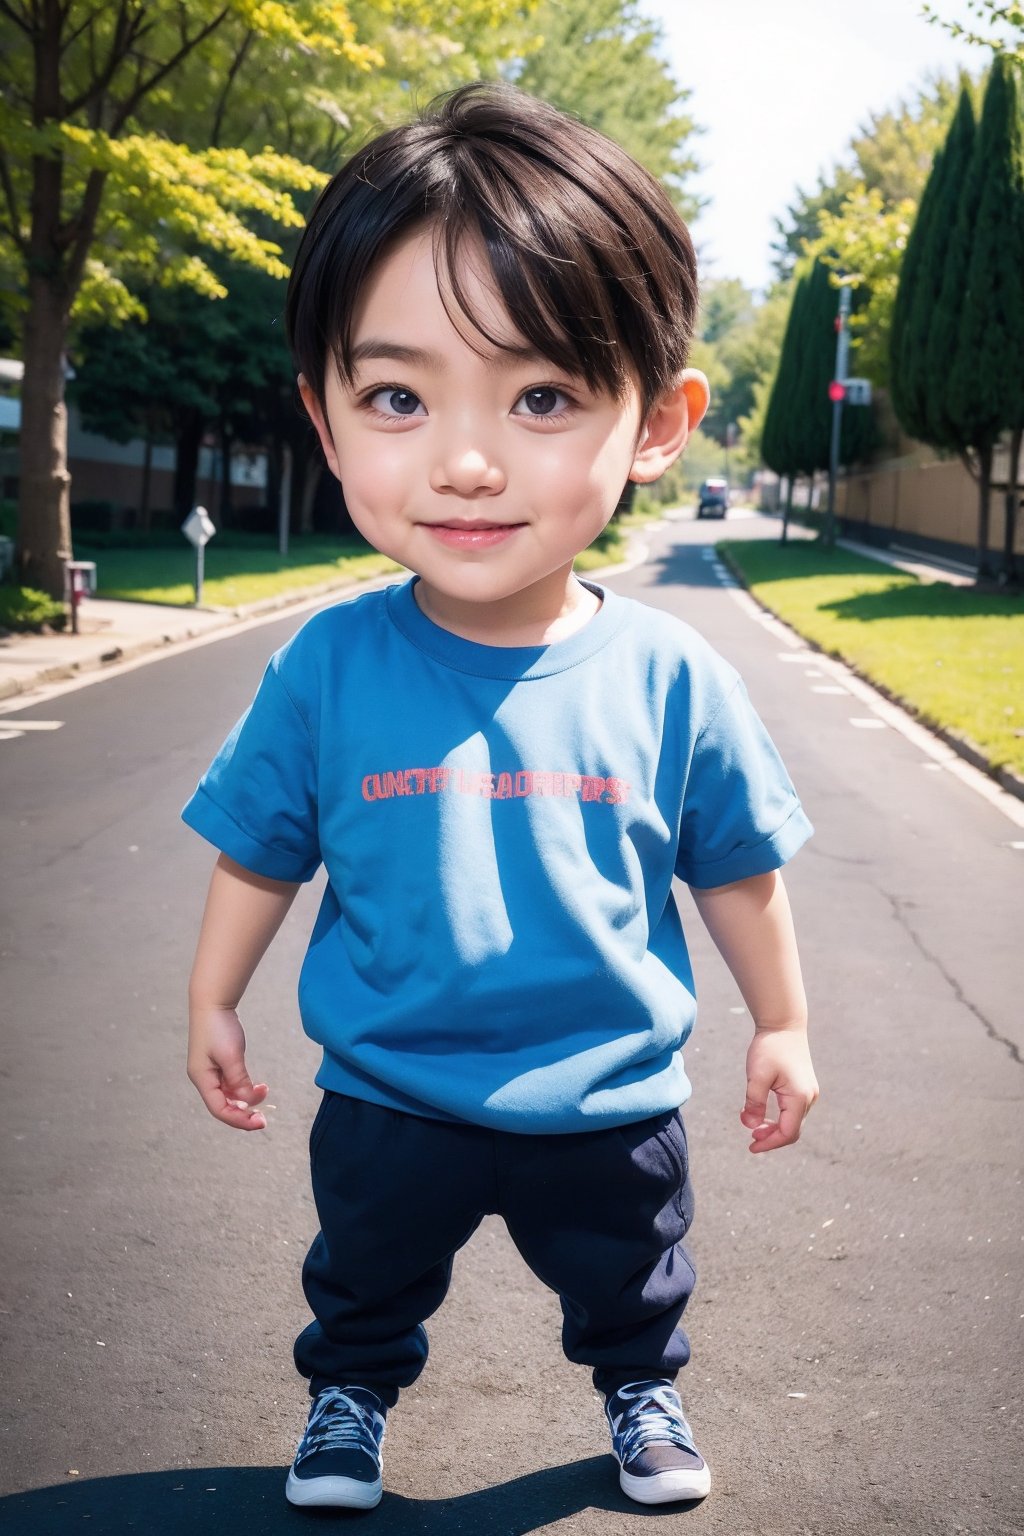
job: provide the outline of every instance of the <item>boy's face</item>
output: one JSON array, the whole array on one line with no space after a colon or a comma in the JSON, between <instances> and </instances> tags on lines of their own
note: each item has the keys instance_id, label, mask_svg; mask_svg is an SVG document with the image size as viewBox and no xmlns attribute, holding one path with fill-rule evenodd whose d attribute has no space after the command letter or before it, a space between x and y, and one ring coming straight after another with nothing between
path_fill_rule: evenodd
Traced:
<instances>
[{"instance_id":1,"label":"boy's face","mask_svg":"<svg viewBox=\"0 0 1024 1536\"><path fill-rule=\"evenodd\" d=\"M447 313L435 267L430 228L414 231L394 249L368 282L356 312L352 340L355 367L351 387L329 366L324 413L302 380L303 395L356 527L373 546L420 575L416 597L434 622L477 639L522 644L532 626L541 631L574 607L572 561L606 526L627 478L652 480L677 456L687 436L687 394L698 414L707 389L701 375L686 376L668 429L656 410L642 433L638 393L619 399L599 393L530 350L493 289L482 253L463 261L459 276L474 312L491 333L523 349L519 355L492 348L470 325L446 291Z\"/></svg>"}]
</instances>

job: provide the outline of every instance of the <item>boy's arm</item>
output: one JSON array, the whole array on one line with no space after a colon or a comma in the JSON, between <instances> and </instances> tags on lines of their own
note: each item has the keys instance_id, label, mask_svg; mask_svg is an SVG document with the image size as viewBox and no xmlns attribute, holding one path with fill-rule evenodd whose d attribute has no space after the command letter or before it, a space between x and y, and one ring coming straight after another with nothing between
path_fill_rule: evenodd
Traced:
<instances>
[{"instance_id":1,"label":"boy's arm","mask_svg":"<svg viewBox=\"0 0 1024 1536\"><path fill-rule=\"evenodd\" d=\"M255 1107L267 1097L267 1085L252 1083L245 1064L245 1038L236 1010L246 986L294 900L300 884L257 876L221 853L214 868L189 985L188 1075L213 1116L227 1125L244 1130L264 1129L266 1119Z\"/></svg>"},{"instance_id":2,"label":"boy's arm","mask_svg":"<svg viewBox=\"0 0 1024 1536\"><path fill-rule=\"evenodd\" d=\"M711 889L690 888L701 916L740 989L754 1021L755 1033L747 1054L747 1092L741 1121L752 1134L750 1152L773 1150L798 1140L805 1115L819 1095L807 1041L807 1009L790 907L780 872L775 871ZM768 1092L774 1092L779 1110L778 1122L766 1119Z\"/></svg>"}]
</instances>

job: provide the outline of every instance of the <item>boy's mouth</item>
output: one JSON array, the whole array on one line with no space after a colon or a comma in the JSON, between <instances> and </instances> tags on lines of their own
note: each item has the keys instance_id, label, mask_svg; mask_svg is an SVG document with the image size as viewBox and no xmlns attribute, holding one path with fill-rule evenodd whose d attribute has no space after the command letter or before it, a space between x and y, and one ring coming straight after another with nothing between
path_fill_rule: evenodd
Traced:
<instances>
[{"instance_id":1,"label":"boy's mouth","mask_svg":"<svg viewBox=\"0 0 1024 1536\"><path fill-rule=\"evenodd\" d=\"M466 549L477 549L489 547L504 542L525 524L519 523L502 523L481 519L452 519L446 522L423 524L429 533L447 546Z\"/></svg>"}]
</instances>

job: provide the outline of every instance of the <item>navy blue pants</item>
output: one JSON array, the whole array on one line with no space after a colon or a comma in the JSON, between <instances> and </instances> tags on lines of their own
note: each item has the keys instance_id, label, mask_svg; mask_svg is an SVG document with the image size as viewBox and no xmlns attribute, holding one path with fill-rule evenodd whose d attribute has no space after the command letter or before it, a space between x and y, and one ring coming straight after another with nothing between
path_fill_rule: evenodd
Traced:
<instances>
[{"instance_id":1,"label":"navy blue pants","mask_svg":"<svg viewBox=\"0 0 1024 1536\"><path fill-rule=\"evenodd\" d=\"M372 1388L389 1407L423 1369L428 1350L424 1321L441 1305L450 1282L454 1256L488 1213L500 1213L519 1252L534 1273L561 1298L564 1348L569 1360L591 1366L598 1391L612 1391L625 1382L654 1376L673 1377L689 1357L689 1343L678 1325L696 1278L682 1241L692 1217L686 1138L680 1114L672 1112L615 1129L564 1135L522 1135L418 1117L327 1091L310 1133L312 1183L321 1229L303 1264L303 1290L315 1319L295 1341L295 1362L314 1395L327 1385L362 1384Z\"/></svg>"}]
</instances>

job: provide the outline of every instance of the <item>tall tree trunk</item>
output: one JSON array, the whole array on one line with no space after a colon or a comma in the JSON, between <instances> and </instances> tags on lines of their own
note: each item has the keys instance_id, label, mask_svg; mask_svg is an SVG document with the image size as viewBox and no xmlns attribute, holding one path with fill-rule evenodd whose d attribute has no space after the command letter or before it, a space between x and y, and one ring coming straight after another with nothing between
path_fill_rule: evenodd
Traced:
<instances>
[{"instance_id":1,"label":"tall tree trunk","mask_svg":"<svg viewBox=\"0 0 1024 1536\"><path fill-rule=\"evenodd\" d=\"M1016 558L1015 553L1017 513L1019 493L1018 472L1024 427L1016 427L1011 434L1007 487L1005 502L1005 513L1002 582L1009 586L1015 586L1017 581Z\"/></svg>"},{"instance_id":2,"label":"tall tree trunk","mask_svg":"<svg viewBox=\"0 0 1024 1536\"><path fill-rule=\"evenodd\" d=\"M64 354L67 332L67 314L62 287L42 275L34 275L30 281L28 310L25 327L25 365L21 394L20 465L18 508L17 579L23 585L39 589L60 601L64 594L64 562L72 557L70 517L70 479L66 461L67 413L65 402Z\"/></svg>"},{"instance_id":3,"label":"tall tree trunk","mask_svg":"<svg viewBox=\"0 0 1024 1536\"><path fill-rule=\"evenodd\" d=\"M314 510L319 483L324 470L322 458L310 455L305 461L304 475L300 505L300 512L298 532L302 534L311 534L314 530Z\"/></svg>"},{"instance_id":4,"label":"tall tree trunk","mask_svg":"<svg viewBox=\"0 0 1024 1536\"><path fill-rule=\"evenodd\" d=\"M226 528L233 526L233 503L231 477L231 457L232 439L226 425L222 423L219 436L220 442L220 469L219 516L221 527Z\"/></svg>"},{"instance_id":5,"label":"tall tree trunk","mask_svg":"<svg viewBox=\"0 0 1024 1536\"><path fill-rule=\"evenodd\" d=\"M201 412L194 408L183 413L177 422L174 491L174 508L176 517L183 522L195 503L199 453L205 424Z\"/></svg>"},{"instance_id":6,"label":"tall tree trunk","mask_svg":"<svg viewBox=\"0 0 1024 1536\"><path fill-rule=\"evenodd\" d=\"M144 456L142 470L139 513L139 527L141 531L148 533L151 527L150 507L152 456L153 443L151 429L147 427L144 442Z\"/></svg>"},{"instance_id":7,"label":"tall tree trunk","mask_svg":"<svg viewBox=\"0 0 1024 1536\"><path fill-rule=\"evenodd\" d=\"M978 449L978 465L979 507L978 530L977 565L976 577L978 581L989 580L993 577L994 573L989 551L991 474L993 454L992 444L988 443Z\"/></svg>"}]
</instances>

